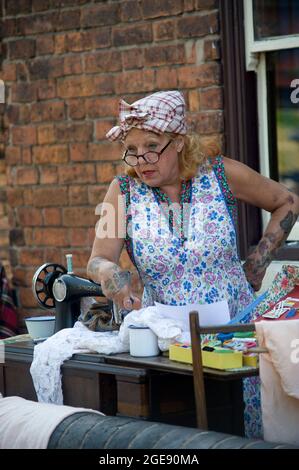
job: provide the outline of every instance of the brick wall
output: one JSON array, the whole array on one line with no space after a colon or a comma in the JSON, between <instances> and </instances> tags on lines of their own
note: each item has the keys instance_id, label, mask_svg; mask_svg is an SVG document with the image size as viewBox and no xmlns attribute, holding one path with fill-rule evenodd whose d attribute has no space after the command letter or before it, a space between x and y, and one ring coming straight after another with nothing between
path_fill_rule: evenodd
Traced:
<instances>
[{"instance_id":1,"label":"brick wall","mask_svg":"<svg viewBox=\"0 0 299 470\"><path fill-rule=\"evenodd\" d=\"M0 207L7 196L10 243L9 255L22 313L35 313L36 303L31 292L32 275L38 266L47 261L65 264L64 255L72 251L76 273L84 273L94 235L95 207L102 199L113 176L123 170L120 163L120 147L105 140L105 133L114 124L120 97L132 101L153 91L177 88L183 91L190 111L188 117L191 130L201 133L207 142L215 142L222 145L223 133L223 113L219 42L219 21L216 0L127 0L123 1L51 0L5 0L2 5L3 35L2 45L3 55L1 78L5 81L7 96L4 124L5 130L0 143L5 145L5 159L0 159L0 178L3 185L6 173L6 193L0 192ZM1 211L1 233L9 228L5 212ZM121 260L125 266L128 262L125 254ZM5 240L1 245L2 257L6 256L3 250Z\"/></svg>"}]
</instances>

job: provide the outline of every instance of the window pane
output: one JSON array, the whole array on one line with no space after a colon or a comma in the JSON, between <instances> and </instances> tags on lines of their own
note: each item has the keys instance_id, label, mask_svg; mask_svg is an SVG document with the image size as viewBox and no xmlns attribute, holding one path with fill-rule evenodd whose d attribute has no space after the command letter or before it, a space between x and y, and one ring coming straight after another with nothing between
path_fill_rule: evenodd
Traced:
<instances>
[{"instance_id":1,"label":"window pane","mask_svg":"<svg viewBox=\"0 0 299 470\"><path fill-rule=\"evenodd\" d=\"M286 35L299 34L299 0L253 0L254 37L255 40L262 40L262 39Z\"/></svg>"},{"instance_id":2,"label":"window pane","mask_svg":"<svg viewBox=\"0 0 299 470\"><path fill-rule=\"evenodd\" d=\"M297 82L296 87L292 88L290 83L295 79L299 79L299 52L299 48L267 53L267 82L268 104L270 160L271 176L287 186L290 190L295 191L299 196L299 90L299 80Z\"/></svg>"}]
</instances>

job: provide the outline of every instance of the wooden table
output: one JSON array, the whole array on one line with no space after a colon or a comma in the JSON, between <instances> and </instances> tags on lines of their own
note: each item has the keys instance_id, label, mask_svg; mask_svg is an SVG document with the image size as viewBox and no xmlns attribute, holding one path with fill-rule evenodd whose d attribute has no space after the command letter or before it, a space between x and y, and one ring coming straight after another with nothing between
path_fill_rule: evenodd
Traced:
<instances>
[{"instance_id":1,"label":"wooden table","mask_svg":"<svg viewBox=\"0 0 299 470\"><path fill-rule=\"evenodd\" d=\"M109 415L119 415L196 427L193 385L193 374L191 365L171 361L166 357L135 358L127 354L106 355L90 354L76 354L62 365L62 378L64 403L73 406L81 406L98 410ZM257 374L256 368L245 372L219 371L205 368L204 371L209 429L243 436L243 410L242 377ZM0 365L0 392L5 396L17 395L30 400L37 400L29 369L32 361L34 344L31 340L25 342L5 345L5 363Z\"/></svg>"}]
</instances>

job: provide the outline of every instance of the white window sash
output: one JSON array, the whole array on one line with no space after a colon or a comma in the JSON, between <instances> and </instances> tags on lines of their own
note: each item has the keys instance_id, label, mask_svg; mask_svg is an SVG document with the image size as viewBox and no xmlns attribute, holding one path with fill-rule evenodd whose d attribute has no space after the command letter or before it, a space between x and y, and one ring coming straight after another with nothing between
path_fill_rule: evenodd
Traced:
<instances>
[{"instance_id":1,"label":"white window sash","mask_svg":"<svg viewBox=\"0 0 299 470\"><path fill-rule=\"evenodd\" d=\"M244 18L246 58L247 70L254 70L257 74L258 132L260 163L260 173L270 179L270 165L268 124L267 113L268 115L267 100L266 64L266 57L265 53L274 50L286 49L299 47L299 35L294 35L277 39L271 39L263 41L254 41L253 26L253 15L252 0L244 0ZM288 241L299 241L299 222L296 222L288 237ZM262 209L262 225L264 231L270 220L271 214Z\"/></svg>"}]
</instances>

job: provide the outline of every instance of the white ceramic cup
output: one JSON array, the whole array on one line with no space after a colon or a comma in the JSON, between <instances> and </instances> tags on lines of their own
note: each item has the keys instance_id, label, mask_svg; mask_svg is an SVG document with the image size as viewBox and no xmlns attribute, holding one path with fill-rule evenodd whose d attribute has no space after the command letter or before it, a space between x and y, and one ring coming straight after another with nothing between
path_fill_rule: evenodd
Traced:
<instances>
[{"instance_id":1,"label":"white ceramic cup","mask_svg":"<svg viewBox=\"0 0 299 470\"><path fill-rule=\"evenodd\" d=\"M130 352L130 355L137 357L144 357L157 356L160 351L158 345L158 339L156 334L149 328L145 326L140 326L130 325L129 328Z\"/></svg>"}]
</instances>

